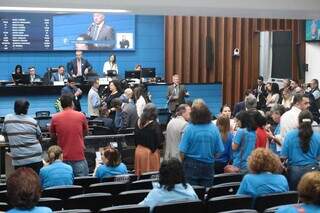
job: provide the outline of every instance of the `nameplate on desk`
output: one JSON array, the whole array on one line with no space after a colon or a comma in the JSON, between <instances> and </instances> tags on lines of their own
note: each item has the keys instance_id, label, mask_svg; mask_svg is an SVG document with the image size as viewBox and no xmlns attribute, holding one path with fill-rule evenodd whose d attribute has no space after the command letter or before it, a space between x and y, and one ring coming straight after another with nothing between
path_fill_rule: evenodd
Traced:
<instances>
[{"instance_id":1,"label":"nameplate on desk","mask_svg":"<svg viewBox=\"0 0 320 213\"><path fill-rule=\"evenodd\" d=\"M109 78L99 78L99 84L102 85L109 85Z\"/></svg>"},{"instance_id":2,"label":"nameplate on desk","mask_svg":"<svg viewBox=\"0 0 320 213\"><path fill-rule=\"evenodd\" d=\"M62 81L54 81L53 84L55 86L63 86L66 84Z\"/></svg>"}]
</instances>

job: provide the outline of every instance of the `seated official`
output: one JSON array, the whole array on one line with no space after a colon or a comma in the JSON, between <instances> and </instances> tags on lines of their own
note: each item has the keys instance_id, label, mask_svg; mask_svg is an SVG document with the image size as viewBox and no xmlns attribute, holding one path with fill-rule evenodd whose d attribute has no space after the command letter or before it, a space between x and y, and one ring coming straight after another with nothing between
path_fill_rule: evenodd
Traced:
<instances>
[{"instance_id":1,"label":"seated official","mask_svg":"<svg viewBox=\"0 0 320 213\"><path fill-rule=\"evenodd\" d=\"M107 177L126 174L128 173L126 165L121 162L121 159L119 151L117 149L110 147L106 147L104 150L103 154L101 155L102 161L104 164L99 166L96 171L95 176L100 179Z\"/></svg>"},{"instance_id":2,"label":"seated official","mask_svg":"<svg viewBox=\"0 0 320 213\"><path fill-rule=\"evenodd\" d=\"M153 188L142 202L139 203L139 205L145 205L150 207L150 211L152 212L154 207L157 205L171 202L184 201L195 201L199 199L192 186L187 183L186 182L183 169L181 164L179 160L175 158L171 158L173 159L163 161L161 165L159 173L160 177L159 178L159 183L154 183Z\"/></svg>"},{"instance_id":3,"label":"seated official","mask_svg":"<svg viewBox=\"0 0 320 213\"><path fill-rule=\"evenodd\" d=\"M66 82L70 77L70 76L66 71L65 73L65 69L63 65L60 65L58 68L58 72L52 74L51 81L53 83L57 81L60 82Z\"/></svg>"},{"instance_id":4,"label":"seated official","mask_svg":"<svg viewBox=\"0 0 320 213\"><path fill-rule=\"evenodd\" d=\"M258 148L252 152L248 159L248 166L251 173L244 176L243 180L242 180L239 188L237 194L249 195L253 197L257 197L257 196L266 194L283 192L287 192L289 189L288 183L285 177L279 173L281 169L281 163L280 158L271 151L263 148Z\"/></svg>"},{"instance_id":5,"label":"seated official","mask_svg":"<svg viewBox=\"0 0 320 213\"><path fill-rule=\"evenodd\" d=\"M42 81L39 75L36 74L36 70L34 66L32 66L28 68L29 72L29 76L30 84L40 83Z\"/></svg>"},{"instance_id":6,"label":"seated official","mask_svg":"<svg viewBox=\"0 0 320 213\"><path fill-rule=\"evenodd\" d=\"M303 204L299 204L287 205L282 207L277 210L276 213L315 213L320 212L320 172L318 171L316 172L310 172L305 174L300 181L298 185L299 201Z\"/></svg>"},{"instance_id":7,"label":"seated official","mask_svg":"<svg viewBox=\"0 0 320 213\"><path fill-rule=\"evenodd\" d=\"M23 77L23 71L22 66L18 64L18 65L15 66L15 69L13 74L14 74L13 80L16 85L20 83L22 83Z\"/></svg>"},{"instance_id":8,"label":"seated official","mask_svg":"<svg viewBox=\"0 0 320 213\"><path fill-rule=\"evenodd\" d=\"M7 188L7 195L10 205L14 208L6 212L11 213L51 213L52 211L49 207L38 207L36 206L41 196L41 189L39 177L32 169L23 167L16 170L10 175L6 182Z\"/></svg>"},{"instance_id":9,"label":"seated official","mask_svg":"<svg viewBox=\"0 0 320 213\"><path fill-rule=\"evenodd\" d=\"M49 165L42 168L41 167L40 174L41 184L43 189L50 187L56 186L67 185L73 185L73 178L74 180L73 170L71 166L62 162L63 158L62 150L59 146L53 145L55 146L51 146L48 150L48 155Z\"/></svg>"}]
</instances>

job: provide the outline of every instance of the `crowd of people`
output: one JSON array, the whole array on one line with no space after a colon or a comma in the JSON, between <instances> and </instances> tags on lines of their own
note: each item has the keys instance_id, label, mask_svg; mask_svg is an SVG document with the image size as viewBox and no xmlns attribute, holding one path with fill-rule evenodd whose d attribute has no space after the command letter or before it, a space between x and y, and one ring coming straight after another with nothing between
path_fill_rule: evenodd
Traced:
<instances>
[{"instance_id":1,"label":"crowd of people","mask_svg":"<svg viewBox=\"0 0 320 213\"><path fill-rule=\"evenodd\" d=\"M191 104L186 104L184 98L187 94L186 90L179 82L179 76L175 75L173 85L168 88L168 103L172 117L166 127L165 138L158 121L157 107L144 98L143 88L127 89L123 93L117 81L111 82L109 94L102 100L97 92L98 82L93 82L88 98L91 115L108 119L118 128L134 127L135 150L134 163L135 174L139 176L146 172L159 171L159 183L154 184L154 188L140 204L152 207L160 203L182 200L199 200L192 187L194 185L209 187L214 185L214 175L222 173L241 173L245 174L237 193L255 197L266 194L298 190L300 199L305 203L297 206L284 206L277 212L316 212L320 211L320 175L319 168L320 146L320 134L316 126L319 120L319 105L320 93L317 79L312 80L308 88L301 87L294 81L285 81L284 87L280 89L278 83L263 83L263 78L259 76L257 88L246 90L244 100L236 104L232 114L230 105L223 105L218 116L214 118L203 99L193 100ZM57 140L57 145L49 147L47 165L43 167L41 142L41 132L35 120L27 115L29 104L27 100L16 100L14 109L16 113L5 116L3 134L7 137L13 158L13 164L17 170L8 180L8 195L19 197L19 192L10 192L14 187L11 182L17 181L15 177L27 172L36 177L38 172L40 178L38 182L44 188L59 185L71 185L75 176L88 176L88 167L84 154L84 137L88 132L88 124L85 116L74 109L77 90L64 93L60 99L62 111L53 116L50 127L51 138ZM101 149L102 163L97 165L94 175L100 179L110 176L123 175L129 172L126 166L121 160L121 155L116 148L109 146ZM27 209L36 208L34 203L19 205L13 200L13 207ZM161 164L160 149L164 150L164 158ZM20 167L30 167L34 172Z\"/></svg>"}]
</instances>

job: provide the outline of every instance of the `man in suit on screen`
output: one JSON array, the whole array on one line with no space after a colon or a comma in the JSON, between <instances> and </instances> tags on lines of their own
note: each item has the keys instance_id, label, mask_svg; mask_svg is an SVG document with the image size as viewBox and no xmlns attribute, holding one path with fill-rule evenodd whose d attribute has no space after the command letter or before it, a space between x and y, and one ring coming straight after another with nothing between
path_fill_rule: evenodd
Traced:
<instances>
[{"instance_id":1,"label":"man in suit on screen","mask_svg":"<svg viewBox=\"0 0 320 213\"><path fill-rule=\"evenodd\" d=\"M110 26L106 25L105 15L101 13L94 13L93 16L93 22L88 29L87 33L94 42L93 46L98 49L113 49L115 46L115 34L114 29Z\"/></svg>"},{"instance_id":2,"label":"man in suit on screen","mask_svg":"<svg viewBox=\"0 0 320 213\"><path fill-rule=\"evenodd\" d=\"M179 76L180 75L176 74L172 76L173 84L168 87L167 97L168 101L168 108L169 110L172 114L175 113L176 109L180 104L184 104L185 102L185 97L189 95L185 87L185 86L180 84Z\"/></svg>"}]
</instances>

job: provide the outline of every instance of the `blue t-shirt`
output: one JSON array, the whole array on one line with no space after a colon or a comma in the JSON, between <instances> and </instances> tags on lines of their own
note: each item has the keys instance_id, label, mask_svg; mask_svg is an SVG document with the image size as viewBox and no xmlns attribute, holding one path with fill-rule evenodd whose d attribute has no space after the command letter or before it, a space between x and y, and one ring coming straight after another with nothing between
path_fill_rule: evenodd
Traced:
<instances>
[{"instance_id":1,"label":"blue t-shirt","mask_svg":"<svg viewBox=\"0 0 320 213\"><path fill-rule=\"evenodd\" d=\"M52 213L52 210L50 208L46 207L35 207L29 210L24 210L16 208L10 209L12 210L7 211L7 213Z\"/></svg>"},{"instance_id":2,"label":"blue t-shirt","mask_svg":"<svg viewBox=\"0 0 320 213\"><path fill-rule=\"evenodd\" d=\"M118 166L114 167L104 165L100 165L97 169L95 176L100 179L103 179L101 178L112 176L126 174L128 173L126 165L122 163L121 162Z\"/></svg>"},{"instance_id":3,"label":"blue t-shirt","mask_svg":"<svg viewBox=\"0 0 320 213\"><path fill-rule=\"evenodd\" d=\"M255 197L261 195L273 193L287 192L289 189L288 183L286 179L283 175L277 174L273 174L269 172L262 172L264 173L254 174L249 174L245 175L241 183L237 193L238 194L251 195L249 196Z\"/></svg>"},{"instance_id":4,"label":"blue t-shirt","mask_svg":"<svg viewBox=\"0 0 320 213\"><path fill-rule=\"evenodd\" d=\"M320 157L320 134L316 132L314 132L311 138L309 149L307 153L303 153L303 152L300 146L300 140L298 134L298 129L296 129L287 133L287 134L284 139L283 145L281 153L281 157L288 158L288 162L289 166L297 166L314 165L318 163L317 158Z\"/></svg>"},{"instance_id":5,"label":"blue t-shirt","mask_svg":"<svg viewBox=\"0 0 320 213\"><path fill-rule=\"evenodd\" d=\"M224 147L224 150L222 154L220 155L219 156L216 160L218 162L226 163L232 159L232 145L233 135L230 131L227 136L227 139L225 140L222 139Z\"/></svg>"},{"instance_id":6,"label":"blue t-shirt","mask_svg":"<svg viewBox=\"0 0 320 213\"><path fill-rule=\"evenodd\" d=\"M247 159L251 153L255 148L256 140L256 132L254 131L249 131L245 128L239 128L236 133L232 142L239 145L237 150L235 152L234 150L233 159L233 165L236 166L241 169L247 169Z\"/></svg>"},{"instance_id":7,"label":"blue t-shirt","mask_svg":"<svg viewBox=\"0 0 320 213\"><path fill-rule=\"evenodd\" d=\"M279 153L278 153L277 148L276 142L273 141L275 140L272 140L269 145L269 147L275 154L281 154ZM273 133L275 135L279 135L280 133L280 124L277 124Z\"/></svg>"},{"instance_id":8,"label":"blue t-shirt","mask_svg":"<svg viewBox=\"0 0 320 213\"><path fill-rule=\"evenodd\" d=\"M318 206L310 204L299 204L298 206L290 205L286 205L279 208L276 212L277 213L299 213L298 208L302 208L303 209L305 213L319 213L320 211L320 206Z\"/></svg>"},{"instance_id":9,"label":"blue t-shirt","mask_svg":"<svg viewBox=\"0 0 320 213\"><path fill-rule=\"evenodd\" d=\"M64 163L60 160L56 160L51 164L40 169L40 171L39 175L41 180L41 184L44 189L49 187L65 185L73 185L74 176L73 174L73 170L71 166Z\"/></svg>"},{"instance_id":10,"label":"blue t-shirt","mask_svg":"<svg viewBox=\"0 0 320 213\"><path fill-rule=\"evenodd\" d=\"M191 123L186 126L186 127L182 136L181 142L179 145L179 150L187 157L206 163L214 163L215 154L224 152L224 146L218 129L215 125L211 123L207 124L199 124L195 125Z\"/></svg>"}]
</instances>

